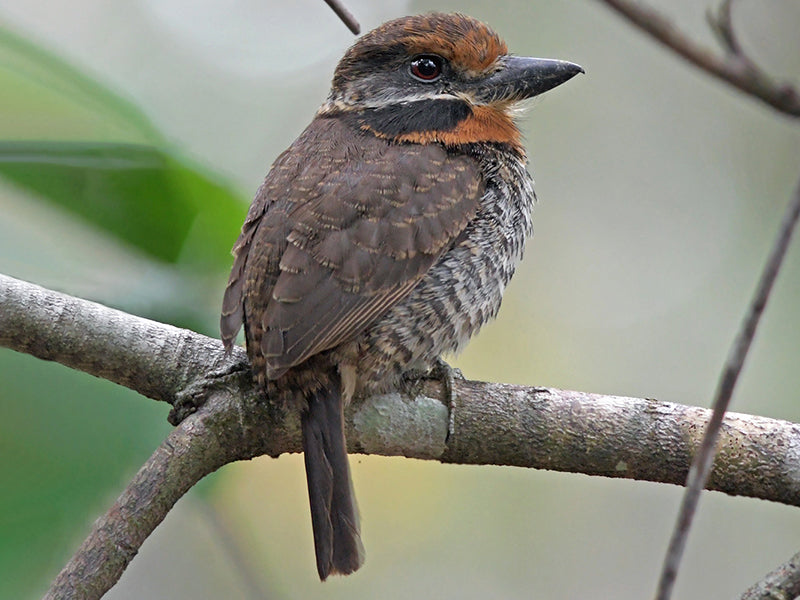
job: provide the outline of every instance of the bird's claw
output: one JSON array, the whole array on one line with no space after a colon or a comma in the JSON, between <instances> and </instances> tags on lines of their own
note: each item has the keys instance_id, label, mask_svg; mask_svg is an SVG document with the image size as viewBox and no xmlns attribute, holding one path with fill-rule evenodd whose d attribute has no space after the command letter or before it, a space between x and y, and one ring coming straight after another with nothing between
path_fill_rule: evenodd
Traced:
<instances>
[{"instance_id":1,"label":"bird's claw","mask_svg":"<svg viewBox=\"0 0 800 600\"><path fill-rule=\"evenodd\" d=\"M452 409L454 403L455 387L455 380L465 380L464 374L459 369L452 367L441 358L437 358L429 372L428 377L437 379L441 381L443 385L448 406Z\"/></svg>"}]
</instances>

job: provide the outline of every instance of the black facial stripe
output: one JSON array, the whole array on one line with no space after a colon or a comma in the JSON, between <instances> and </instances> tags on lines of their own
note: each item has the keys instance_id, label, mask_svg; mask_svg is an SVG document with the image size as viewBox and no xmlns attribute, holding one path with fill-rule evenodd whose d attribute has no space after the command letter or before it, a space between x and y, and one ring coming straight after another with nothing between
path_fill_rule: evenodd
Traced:
<instances>
[{"instance_id":1,"label":"black facial stripe","mask_svg":"<svg viewBox=\"0 0 800 600\"><path fill-rule=\"evenodd\" d=\"M360 125L365 125L376 132L393 137L427 131L449 131L455 129L459 123L470 116L472 111L466 102L459 100L444 100L430 99L359 111L353 115Z\"/></svg>"}]
</instances>

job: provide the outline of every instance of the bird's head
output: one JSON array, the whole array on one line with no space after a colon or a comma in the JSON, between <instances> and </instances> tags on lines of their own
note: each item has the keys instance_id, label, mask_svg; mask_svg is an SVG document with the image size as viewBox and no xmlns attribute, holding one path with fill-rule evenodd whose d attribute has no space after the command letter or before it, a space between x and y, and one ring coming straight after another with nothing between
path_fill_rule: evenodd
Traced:
<instances>
[{"instance_id":1,"label":"bird's head","mask_svg":"<svg viewBox=\"0 0 800 600\"><path fill-rule=\"evenodd\" d=\"M504 41L484 23L465 15L434 13L393 20L364 35L349 49L338 65L334 75L330 96L319 112L320 116L342 116L353 121L358 128L397 142L463 144L483 141L505 143L521 150L520 134L513 120L515 106L521 101L536 96L565 82L583 70L580 66L566 61L510 56Z\"/></svg>"}]
</instances>

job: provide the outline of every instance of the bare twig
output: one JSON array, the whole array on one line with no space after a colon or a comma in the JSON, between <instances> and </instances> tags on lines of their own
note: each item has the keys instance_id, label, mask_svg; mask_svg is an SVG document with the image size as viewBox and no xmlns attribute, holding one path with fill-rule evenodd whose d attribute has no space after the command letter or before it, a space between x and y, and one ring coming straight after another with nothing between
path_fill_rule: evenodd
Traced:
<instances>
[{"instance_id":1,"label":"bare twig","mask_svg":"<svg viewBox=\"0 0 800 600\"><path fill-rule=\"evenodd\" d=\"M740 58L746 60L746 56L739 41L732 22L732 0L723 0L716 12L711 9L709 9L706 15L707 22L712 31L716 36L720 44L729 54Z\"/></svg>"},{"instance_id":2,"label":"bare twig","mask_svg":"<svg viewBox=\"0 0 800 600\"><path fill-rule=\"evenodd\" d=\"M232 368L219 368L227 364L221 343L201 335L151 321L0 275L0 345L59 361L95 375L112 377L118 369L124 374L115 380L162 400L178 402L189 395L200 408L180 423L144 466L107 514L96 522L91 533L53 585L51 597L97 598L113 585L145 539L181 495L206 474L231 461L300 450L299 419L295 413L279 414L261 401L248 373L235 360L244 351L235 348ZM710 410L642 399L469 381L455 380L451 410L441 402L441 383L424 381L421 395L412 401L397 394L368 398L347 408L347 436L352 452L408 456L451 463L510 465L681 484L686 480L690 458L710 415ZM709 489L800 506L793 449L800 446L800 425L755 416L728 414L724 421Z\"/></svg>"},{"instance_id":3,"label":"bare twig","mask_svg":"<svg viewBox=\"0 0 800 600\"><path fill-rule=\"evenodd\" d=\"M782 113L796 117L800 116L800 94L792 85L776 81L749 59L743 60L740 46L733 35L724 44L728 52L727 56L717 56L713 51L700 45L684 34L666 17L654 9L642 3L629 0L601 0L607 5L619 13L635 25L700 69L761 100ZM715 31L724 37L733 33L730 24L730 5L726 1L720 9L720 17L714 19L718 22Z\"/></svg>"},{"instance_id":4,"label":"bare twig","mask_svg":"<svg viewBox=\"0 0 800 600\"><path fill-rule=\"evenodd\" d=\"M360 25L358 22L345 6L338 0L324 0L328 5L342 21L354 35L358 35L360 32Z\"/></svg>"},{"instance_id":5,"label":"bare twig","mask_svg":"<svg viewBox=\"0 0 800 600\"><path fill-rule=\"evenodd\" d=\"M666 600L670 598L679 565L700 495L711 470L717 438L727 409L760 320L783 261L800 214L800 180L784 215L779 232L762 273L748 311L730 353L719 381L713 404L713 412L703 438L702 443L690 469L685 492L664 562L656 596L658 600Z\"/></svg>"},{"instance_id":6,"label":"bare twig","mask_svg":"<svg viewBox=\"0 0 800 600\"><path fill-rule=\"evenodd\" d=\"M785 563L776 568L751 587L741 596L741 600L792 600L800 596L800 553L797 553Z\"/></svg>"}]
</instances>

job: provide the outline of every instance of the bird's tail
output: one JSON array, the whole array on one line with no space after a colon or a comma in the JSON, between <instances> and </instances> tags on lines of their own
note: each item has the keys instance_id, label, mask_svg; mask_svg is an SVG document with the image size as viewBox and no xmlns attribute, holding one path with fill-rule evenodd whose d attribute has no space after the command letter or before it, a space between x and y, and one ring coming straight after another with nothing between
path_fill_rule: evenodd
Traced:
<instances>
[{"instance_id":1,"label":"bird's tail","mask_svg":"<svg viewBox=\"0 0 800 600\"><path fill-rule=\"evenodd\" d=\"M302 415L302 435L317 567L320 579L324 581L331 574L348 574L354 572L363 564L365 555L360 535L359 517L350 474L346 449L341 388L337 377L333 385L321 390L308 399L308 409Z\"/></svg>"}]
</instances>

